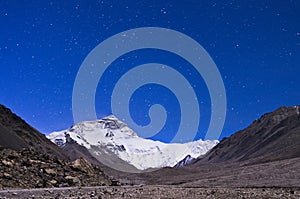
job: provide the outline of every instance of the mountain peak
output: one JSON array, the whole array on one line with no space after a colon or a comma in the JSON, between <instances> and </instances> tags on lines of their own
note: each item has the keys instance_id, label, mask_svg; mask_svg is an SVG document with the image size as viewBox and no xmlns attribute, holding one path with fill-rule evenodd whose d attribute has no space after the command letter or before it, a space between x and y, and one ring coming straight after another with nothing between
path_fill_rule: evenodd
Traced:
<instances>
[{"instance_id":1,"label":"mountain peak","mask_svg":"<svg viewBox=\"0 0 300 199\"><path fill-rule=\"evenodd\" d=\"M260 123L264 123L267 126L272 125L276 125L283 121L284 120L292 116L296 116L298 117L300 109L299 106L282 106L275 110L275 111L264 114L263 116L256 120L255 120L253 124L257 126L256 122Z\"/></svg>"},{"instance_id":2,"label":"mountain peak","mask_svg":"<svg viewBox=\"0 0 300 199\"><path fill-rule=\"evenodd\" d=\"M111 114L111 115L106 116L100 119L106 119L115 120L119 120L115 115Z\"/></svg>"},{"instance_id":3,"label":"mountain peak","mask_svg":"<svg viewBox=\"0 0 300 199\"><path fill-rule=\"evenodd\" d=\"M132 165L138 169L143 170L151 168L159 168L169 166L173 166L188 155L195 158L205 153L218 143L218 141L209 141L211 140L204 141L200 140L183 144L168 144L138 137L138 135L123 122L113 115L112 115L93 121L86 121L74 125L69 129L59 132L54 132L48 135L48 138L54 142L58 139L60 140L65 139L65 135L69 136L79 144L85 147L100 161L105 164L104 160L108 160L107 164L111 164L108 157L106 157L108 153L110 158L115 160L114 165L106 165L111 166L119 165L119 169L124 167L124 162Z\"/></svg>"},{"instance_id":4,"label":"mountain peak","mask_svg":"<svg viewBox=\"0 0 300 199\"><path fill-rule=\"evenodd\" d=\"M289 107L283 106L270 113L264 114L260 119L256 120L248 127L232 135L228 138L224 138L221 142L202 159L198 162L212 162L235 161L242 161L246 160L251 161L261 162L285 159L289 158L300 157L300 138L299 140L300 125L299 106L291 106Z\"/></svg>"}]
</instances>

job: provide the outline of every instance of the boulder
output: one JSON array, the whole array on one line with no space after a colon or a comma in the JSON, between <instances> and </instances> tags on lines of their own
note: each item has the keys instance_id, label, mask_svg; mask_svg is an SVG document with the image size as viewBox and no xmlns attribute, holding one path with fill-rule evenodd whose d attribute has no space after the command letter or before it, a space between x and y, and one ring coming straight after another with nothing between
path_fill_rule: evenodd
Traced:
<instances>
[{"instance_id":1,"label":"boulder","mask_svg":"<svg viewBox=\"0 0 300 199\"><path fill-rule=\"evenodd\" d=\"M93 175L95 173L93 168L91 164L86 160L83 158L82 158L75 160L70 166L73 170L77 171L81 171L90 175Z\"/></svg>"}]
</instances>

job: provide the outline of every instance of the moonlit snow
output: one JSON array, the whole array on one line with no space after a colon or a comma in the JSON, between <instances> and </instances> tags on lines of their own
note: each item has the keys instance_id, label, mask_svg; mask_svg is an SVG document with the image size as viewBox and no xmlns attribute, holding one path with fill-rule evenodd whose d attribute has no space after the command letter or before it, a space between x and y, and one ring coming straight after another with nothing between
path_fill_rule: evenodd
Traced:
<instances>
[{"instance_id":1,"label":"moonlit snow","mask_svg":"<svg viewBox=\"0 0 300 199\"><path fill-rule=\"evenodd\" d=\"M99 120L93 121L88 121L76 124L69 129L64 131L50 133L47 137L52 141L61 139L66 143L65 135L68 135L79 144L84 146L88 149L90 149L94 146L101 147L105 147L118 157L140 170L144 170L150 168L172 167L188 155L194 158L196 158L204 154L216 145L219 141L215 140L208 140L204 141L200 140L182 144L176 143L171 143L167 144L159 141L155 141L138 137L139 136L125 124L112 115Z\"/></svg>"}]
</instances>

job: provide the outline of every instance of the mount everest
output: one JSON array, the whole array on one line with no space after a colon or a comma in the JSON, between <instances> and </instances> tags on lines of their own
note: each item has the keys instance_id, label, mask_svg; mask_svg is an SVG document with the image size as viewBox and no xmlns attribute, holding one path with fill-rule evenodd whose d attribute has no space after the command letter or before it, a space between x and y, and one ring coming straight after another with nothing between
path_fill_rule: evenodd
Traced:
<instances>
[{"instance_id":1,"label":"mount everest","mask_svg":"<svg viewBox=\"0 0 300 199\"><path fill-rule=\"evenodd\" d=\"M173 167L187 157L196 158L206 153L215 146L219 142L216 140L208 140L204 141L200 140L182 144L180 143L171 143L167 144L159 141L155 141L138 137L138 135L125 124L114 116L110 116L94 121L87 121L79 123L66 130L52 133L47 136L51 141L59 145L63 145L70 140L74 141L88 149L89 152L98 160L104 164L118 170L137 172L143 170L167 167Z\"/></svg>"}]
</instances>

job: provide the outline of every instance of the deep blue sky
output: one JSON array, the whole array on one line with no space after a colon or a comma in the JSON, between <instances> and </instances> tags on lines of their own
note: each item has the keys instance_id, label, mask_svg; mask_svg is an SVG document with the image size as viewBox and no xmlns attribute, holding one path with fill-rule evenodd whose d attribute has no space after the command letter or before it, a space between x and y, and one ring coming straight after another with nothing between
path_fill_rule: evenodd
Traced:
<instances>
[{"instance_id":1,"label":"deep blue sky","mask_svg":"<svg viewBox=\"0 0 300 199\"><path fill-rule=\"evenodd\" d=\"M227 113L226 122L221 137L227 136L247 126L263 114L284 105L300 105L300 1L289 0L225 1L116 1L29 1L0 0L0 22L1 26L0 35L0 103L10 108L34 127L46 134L53 131L65 129L73 124L72 111L72 93L73 85L78 69L89 52L101 42L110 36L129 29L148 26L162 27L177 30L191 37L201 44L214 60L223 78L227 94ZM169 126L165 128L164 136L155 138L164 141L168 141L171 132L178 127L177 102L167 89L153 85L153 89L155 93L149 96L148 89L142 88L132 97L137 103L131 107L133 116L142 124L147 124L148 118L141 117L147 110L145 104L162 103L170 110ZM153 50L132 53L124 55L122 60L117 60L112 67L118 71L113 74L118 74L132 65L146 63L154 60L174 66L182 60L166 53ZM201 138L208 126L210 115L209 97L204 83L194 77L192 81L199 81L198 92L203 93L201 108L202 121L197 138ZM99 90L96 97L97 107L97 113L99 117L109 114L110 109L104 96ZM109 83L104 83L99 89L109 89ZM102 80L109 82L110 78ZM106 104L107 108L101 108Z\"/></svg>"}]
</instances>

